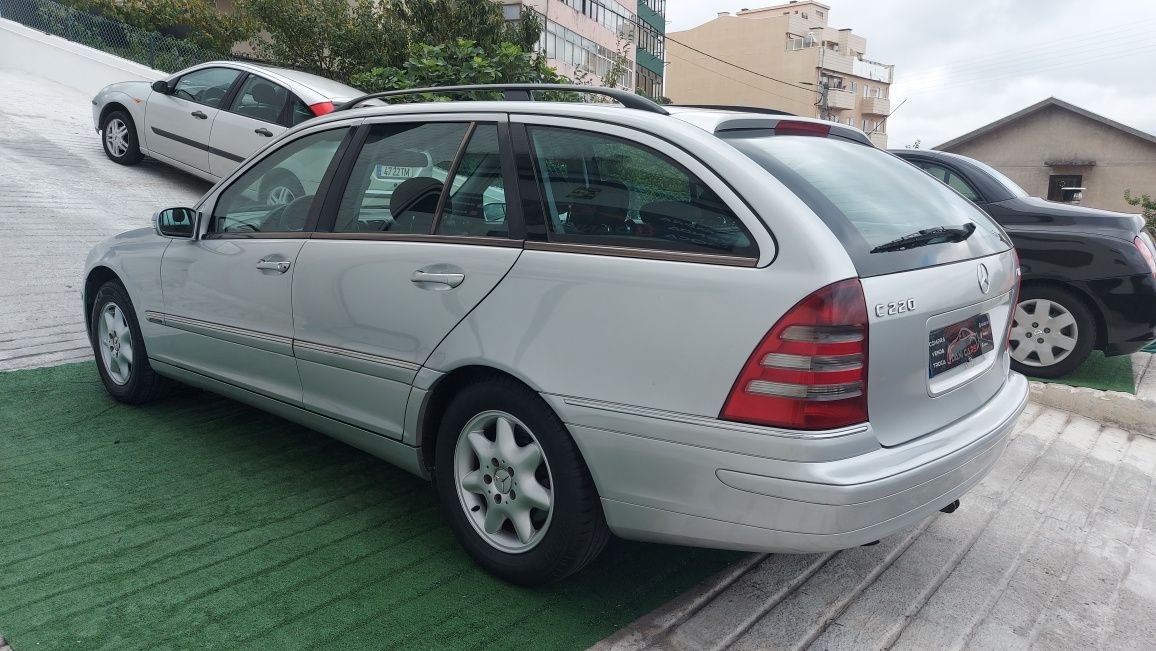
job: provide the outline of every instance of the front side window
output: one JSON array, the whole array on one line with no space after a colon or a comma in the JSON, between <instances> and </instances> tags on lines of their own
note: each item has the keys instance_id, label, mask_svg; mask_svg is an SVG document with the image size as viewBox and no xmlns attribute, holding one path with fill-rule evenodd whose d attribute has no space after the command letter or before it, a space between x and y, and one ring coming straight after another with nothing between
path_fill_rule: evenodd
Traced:
<instances>
[{"instance_id":1,"label":"front side window","mask_svg":"<svg viewBox=\"0 0 1156 651\"><path fill-rule=\"evenodd\" d=\"M212 108L219 108L230 88L240 74L239 71L227 68L206 68L189 73L181 77L175 85L173 95L182 99L205 105Z\"/></svg>"},{"instance_id":2,"label":"front side window","mask_svg":"<svg viewBox=\"0 0 1156 651\"><path fill-rule=\"evenodd\" d=\"M229 110L233 113L270 123L278 123L289 94L285 88L255 75L250 75L244 83L234 99Z\"/></svg>"},{"instance_id":3,"label":"front side window","mask_svg":"<svg viewBox=\"0 0 1156 651\"><path fill-rule=\"evenodd\" d=\"M429 234L450 169L468 131L469 123L436 122L421 124L375 124L356 160L342 198L334 228L335 232L347 232Z\"/></svg>"},{"instance_id":4,"label":"front side window","mask_svg":"<svg viewBox=\"0 0 1156 651\"><path fill-rule=\"evenodd\" d=\"M282 145L239 176L220 196L214 208L208 230L209 234L289 233L302 231L316 192L346 132L347 128L339 128L307 135Z\"/></svg>"},{"instance_id":5,"label":"front side window","mask_svg":"<svg viewBox=\"0 0 1156 651\"><path fill-rule=\"evenodd\" d=\"M658 249L687 252L757 257L756 246L742 222L710 188L679 164L649 147L614 137L569 129L530 127L530 133L539 181L553 240L568 242Z\"/></svg>"}]
</instances>

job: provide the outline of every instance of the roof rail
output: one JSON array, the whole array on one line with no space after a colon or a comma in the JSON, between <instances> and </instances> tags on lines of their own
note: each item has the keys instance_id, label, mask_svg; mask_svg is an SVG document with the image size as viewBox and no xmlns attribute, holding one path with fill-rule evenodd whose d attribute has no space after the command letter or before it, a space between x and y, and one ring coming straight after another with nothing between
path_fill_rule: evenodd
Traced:
<instances>
[{"instance_id":1,"label":"roof rail","mask_svg":"<svg viewBox=\"0 0 1156 651\"><path fill-rule=\"evenodd\" d=\"M795 116L795 114L779 110L753 106L731 105L686 104L672 105L678 107L719 110L756 113L774 115Z\"/></svg>"},{"instance_id":2,"label":"roof rail","mask_svg":"<svg viewBox=\"0 0 1156 651\"><path fill-rule=\"evenodd\" d=\"M481 91L502 91L505 101L533 101L533 91L556 91L603 95L613 99L626 107L669 116L668 111L654 101L629 91L613 88L564 84L524 83L512 84L487 84L431 87L380 92L367 94L349 101L335 108L334 112L350 109L365 101L373 99L429 93L461 93Z\"/></svg>"}]
</instances>

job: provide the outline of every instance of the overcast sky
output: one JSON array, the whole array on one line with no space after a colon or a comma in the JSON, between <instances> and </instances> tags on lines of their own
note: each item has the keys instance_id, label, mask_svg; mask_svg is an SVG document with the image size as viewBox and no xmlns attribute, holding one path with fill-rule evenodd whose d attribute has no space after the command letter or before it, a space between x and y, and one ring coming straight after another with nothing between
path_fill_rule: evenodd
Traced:
<instances>
[{"instance_id":1,"label":"overcast sky","mask_svg":"<svg viewBox=\"0 0 1156 651\"><path fill-rule=\"evenodd\" d=\"M902 147L921 139L923 149L934 146L1049 97L1053 96L1128 125L1156 135L1156 0L1126 0L1109 3L1081 0L824 0L830 7L829 26L850 29L867 39L867 58L896 66L890 97L893 114L888 123L889 147ZM685 30L712 19L720 12L780 4L755 0L667 0L668 31Z\"/></svg>"}]
</instances>

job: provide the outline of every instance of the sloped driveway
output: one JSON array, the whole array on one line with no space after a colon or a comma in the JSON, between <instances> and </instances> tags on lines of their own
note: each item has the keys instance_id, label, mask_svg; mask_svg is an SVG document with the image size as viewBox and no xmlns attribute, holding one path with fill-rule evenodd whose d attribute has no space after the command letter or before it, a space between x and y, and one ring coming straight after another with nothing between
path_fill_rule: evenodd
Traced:
<instances>
[{"instance_id":1,"label":"sloped driveway","mask_svg":"<svg viewBox=\"0 0 1156 651\"><path fill-rule=\"evenodd\" d=\"M41 366L91 357L78 293L86 255L94 244L123 230L149 226L152 213L159 207L192 205L210 186L199 179L151 161L132 167L119 166L105 157L91 119L91 98L58 84L0 66L0 371Z\"/></svg>"}]
</instances>

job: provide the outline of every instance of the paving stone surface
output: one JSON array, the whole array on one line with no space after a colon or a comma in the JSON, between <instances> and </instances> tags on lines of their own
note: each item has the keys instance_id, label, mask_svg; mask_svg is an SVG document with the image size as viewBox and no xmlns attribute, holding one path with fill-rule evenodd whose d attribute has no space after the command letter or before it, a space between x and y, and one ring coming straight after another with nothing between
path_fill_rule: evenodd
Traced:
<instances>
[{"instance_id":1,"label":"paving stone surface","mask_svg":"<svg viewBox=\"0 0 1156 651\"><path fill-rule=\"evenodd\" d=\"M91 116L91 97L55 83L0 66L0 296L0 371L49 365L91 357L79 294L84 263L90 247L107 237L132 228L150 226L151 215L160 208L193 204L209 187L209 183L150 160L131 167L117 165L104 156Z\"/></svg>"},{"instance_id":2,"label":"paving stone surface","mask_svg":"<svg viewBox=\"0 0 1156 651\"><path fill-rule=\"evenodd\" d=\"M678 649L911 649L1156 649L1156 502L1152 499L1156 466L1156 441L1055 409L1029 404L1006 452L988 477L962 499L962 506L954 514L938 514L875 545L828 554L752 556L747 562L598 644L599 650Z\"/></svg>"}]
</instances>

